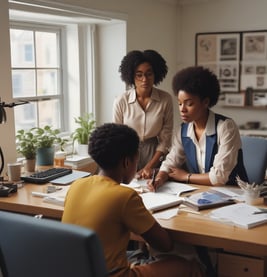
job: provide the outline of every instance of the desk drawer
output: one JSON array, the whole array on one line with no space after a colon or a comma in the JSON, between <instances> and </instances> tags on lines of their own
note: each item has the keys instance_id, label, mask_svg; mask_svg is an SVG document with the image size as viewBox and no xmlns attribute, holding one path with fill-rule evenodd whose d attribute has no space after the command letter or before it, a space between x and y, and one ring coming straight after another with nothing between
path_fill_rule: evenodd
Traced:
<instances>
[{"instance_id":1,"label":"desk drawer","mask_svg":"<svg viewBox=\"0 0 267 277\"><path fill-rule=\"evenodd\" d=\"M218 256L218 277L264 277L264 260L260 259L253 258L223 253L219 253Z\"/></svg>"}]
</instances>

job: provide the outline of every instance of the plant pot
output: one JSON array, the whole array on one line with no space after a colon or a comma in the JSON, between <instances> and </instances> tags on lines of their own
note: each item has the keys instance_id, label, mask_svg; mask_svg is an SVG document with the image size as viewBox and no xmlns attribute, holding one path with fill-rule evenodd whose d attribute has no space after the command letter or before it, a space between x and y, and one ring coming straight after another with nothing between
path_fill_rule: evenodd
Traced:
<instances>
[{"instance_id":1,"label":"plant pot","mask_svg":"<svg viewBox=\"0 0 267 277\"><path fill-rule=\"evenodd\" d=\"M24 162L24 168L26 172L35 172L36 159L26 159Z\"/></svg>"},{"instance_id":2,"label":"plant pot","mask_svg":"<svg viewBox=\"0 0 267 277\"><path fill-rule=\"evenodd\" d=\"M54 161L54 155L55 151L54 147L46 148L38 148L37 151L37 164L38 166L43 165L53 165Z\"/></svg>"},{"instance_id":3,"label":"plant pot","mask_svg":"<svg viewBox=\"0 0 267 277\"><path fill-rule=\"evenodd\" d=\"M88 144L78 144L76 149L77 153L77 155L82 156L86 156L90 155L88 153Z\"/></svg>"}]
</instances>

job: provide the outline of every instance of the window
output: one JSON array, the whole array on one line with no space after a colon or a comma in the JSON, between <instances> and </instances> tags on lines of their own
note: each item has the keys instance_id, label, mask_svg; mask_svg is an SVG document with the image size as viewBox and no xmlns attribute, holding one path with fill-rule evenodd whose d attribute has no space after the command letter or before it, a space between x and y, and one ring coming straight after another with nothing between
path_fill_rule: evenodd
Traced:
<instances>
[{"instance_id":1,"label":"window","mask_svg":"<svg viewBox=\"0 0 267 277\"><path fill-rule=\"evenodd\" d=\"M32 4L27 0L17 1L9 0L9 12L11 41L20 38L22 43L15 42L11 49L12 61L12 80L14 101L19 100L28 100L30 104L18 106L14 109L15 117L15 129L27 129L34 126L49 124L67 134L77 127L74 118L86 113L93 113L98 123L110 121L111 115L111 105L116 93L125 90L124 83L119 79L118 69L121 59L126 54L126 15L112 13L93 10L75 5L62 4L51 1L42 1L38 4ZM40 48L37 44L41 41Z\"/></svg>"},{"instance_id":2,"label":"window","mask_svg":"<svg viewBox=\"0 0 267 277\"><path fill-rule=\"evenodd\" d=\"M19 24L12 24L10 31L11 55L12 76L13 96L14 99L28 100L30 103L26 105L20 106L15 109L15 122L16 130L21 129L28 129L37 126L51 125L55 128L61 128L61 120L62 113L60 104L62 97L62 93L61 74L62 70L61 65L61 29L54 27L35 26Z\"/></svg>"}]
</instances>

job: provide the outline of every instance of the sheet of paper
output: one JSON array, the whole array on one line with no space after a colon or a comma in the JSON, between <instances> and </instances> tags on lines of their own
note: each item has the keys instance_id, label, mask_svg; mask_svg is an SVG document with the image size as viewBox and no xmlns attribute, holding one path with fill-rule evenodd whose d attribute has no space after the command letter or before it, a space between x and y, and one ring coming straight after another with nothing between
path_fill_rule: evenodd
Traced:
<instances>
[{"instance_id":1,"label":"sheet of paper","mask_svg":"<svg viewBox=\"0 0 267 277\"><path fill-rule=\"evenodd\" d=\"M167 193L170 194L174 194L178 196L180 196L181 193L193 191L199 189L196 187L194 187L190 185L178 182L172 182L168 181L162 186L158 189L157 188L157 192Z\"/></svg>"},{"instance_id":2,"label":"sheet of paper","mask_svg":"<svg viewBox=\"0 0 267 277\"><path fill-rule=\"evenodd\" d=\"M248 205L244 203L240 203L236 204L216 209L210 212L210 217L215 220L226 223L246 228L251 228L253 227L264 223L267 222L267 213L258 214L254 214L254 212L256 212L260 211L260 209L254 206Z\"/></svg>"},{"instance_id":3,"label":"sheet of paper","mask_svg":"<svg viewBox=\"0 0 267 277\"><path fill-rule=\"evenodd\" d=\"M179 208L171 208L173 209L169 209L162 211L158 212L153 214L154 218L159 219L169 219L173 217L177 216L177 215L179 212Z\"/></svg>"},{"instance_id":4,"label":"sheet of paper","mask_svg":"<svg viewBox=\"0 0 267 277\"><path fill-rule=\"evenodd\" d=\"M239 201L243 201L245 200L244 196L244 192L238 187L230 187L224 186L222 187L212 187L212 190L215 190L223 193L230 196L234 199L238 200Z\"/></svg>"},{"instance_id":5,"label":"sheet of paper","mask_svg":"<svg viewBox=\"0 0 267 277\"><path fill-rule=\"evenodd\" d=\"M181 193L196 190L199 188L195 187L194 187L190 185L178 182L174 182L168 181L162 186L158 189L157 188L157 192L176 195L179 196L180 196ZM124 184L121 185L127 186L136 190L139 192L148 192L147 184L148 180L146 179L142 179L136 180L138 179L133 179L128 185Z\"/></svg>"}]
</instances>

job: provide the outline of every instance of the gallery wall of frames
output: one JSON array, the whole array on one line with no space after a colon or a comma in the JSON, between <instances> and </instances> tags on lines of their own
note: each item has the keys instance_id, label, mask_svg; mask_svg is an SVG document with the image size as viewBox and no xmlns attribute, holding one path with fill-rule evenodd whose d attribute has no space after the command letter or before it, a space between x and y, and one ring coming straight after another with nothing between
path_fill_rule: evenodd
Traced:
<instances>
[{"instance_id":1,"label":"gallery wall of frames","mask_svg":"<svg viewBox=\"0 0 267 277\"><path fill-rule=\"evenodd\" d=\"M195 38L196 46L196 54L195 61L196 65L201 65L208 68L216 74L220 82L221 92L220 100L227 106L251 106L257 108L263 108L267 107L267 30L259 31L222 32L216 33L197 33Z\"/></svg>"}]
</instances>

